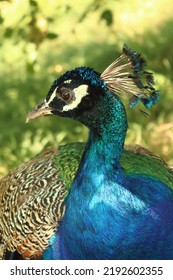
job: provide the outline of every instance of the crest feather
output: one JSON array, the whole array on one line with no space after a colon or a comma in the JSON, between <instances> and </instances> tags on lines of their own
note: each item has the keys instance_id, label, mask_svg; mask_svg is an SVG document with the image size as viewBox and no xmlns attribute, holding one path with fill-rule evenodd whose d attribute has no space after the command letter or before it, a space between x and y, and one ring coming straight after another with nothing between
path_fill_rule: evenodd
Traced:
<instances>
[{"instance_id":1,"label":"crest feather","mask_svg":"<svg viewBox=\"0 0 173 280\"><path fill-rule=\"evenodd\" d=\"M146 108L150 108L153 105L158 102L159 98L160 92L154 88L154 83L153 74L145 70L146 63L143 57L137 51L133 51L124 44L123 50L123 54L104 70L100 77L106 84L107 88L116 94L121 95L129 95L130 99L129 101L130 107L134 107L140 100Z\"/></svg>"}]
</instances>

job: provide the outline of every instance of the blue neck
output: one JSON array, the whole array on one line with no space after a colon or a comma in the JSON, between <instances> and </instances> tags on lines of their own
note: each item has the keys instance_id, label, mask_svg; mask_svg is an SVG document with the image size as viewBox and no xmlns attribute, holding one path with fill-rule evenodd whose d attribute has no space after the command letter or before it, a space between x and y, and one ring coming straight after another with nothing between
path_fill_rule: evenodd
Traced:
<instances>
[{"instance_id":1,"label":"blue neck","mask_svg":"<svg viewBox=\"0 0 173 280\"><path fill-rule=\"evenodd\" d=\"M119 161L124 148L124 143L126 135L127 127L127 120L125 108L121 102L118 97L113 96L109 91L105 98L102 98L102 102L99 106L100 111L100 115L97 120L98 121L93 120L93 124L91 124L89 137L86 146L80 165L77 176L81 174L81 169L86 169L86 165L88 165L88 169L91 173L91 162L92 164L92 173L96 172L97 175L99 168L103 172L110 173L113 177L116 170L120 170Z\"/></svg>"},{"instance_id":2,"label":"blue neck","mask_svg":"<svg viewBox=\"0 0 173 280\"><path fill-rule=\"evenodd\" d=\"M167 240L165 249L172 243L172 237L173 227L171 222L173 210L172 201L172 192L161 183L144 176L126 176L123 171L119 163L120 158L123 150L127 127L127 121L124 107L118 99L108 94L106 98L106 104L101 102L97 108L98 115L94 120L94 114L90 121L90 132L88 141L77 173L66 201L66 211L58 230L51 240L52 244L44 253L43 258L60 259L146 259L157 259L161 256L168 258L173 253L173 245L170 251L168 250L163 250L163 240ZM163 213L167 213L168 208L171 214L169 218Z\"/></svg>"},{"instance_id":3,"label":"blue neck","mask_svg":"<svg viewBox=\"0 0 173 280\"><path fill-rule=\"evenodd\" d=\"M87 144L79 166L79 168L71 188L70 193L66 200L66 212L59 230L56 236L56 241L54 244L54 252L55 258L59 258L66 259L75 258L73 250L75 246L77 255L81 254L80 250L84 244L89 244L86 246L92 247L95 242L95 237L89 234L92 227L98 239L102 238L101 234L105 231L105 234L107 234L104 228L107 228L108 218L108 212L113 210L119 199L124 204L128 196L127 203L131 198L131 194L123 188L123 192L121 189L124 184L125 177L120 165L119 161L123 150L127 127L127 120L124 107L117 97L115 97L108 93L103 103L100 102L98 110L100 110L97 117L90 122L90 132ZM60 249L59 253L55 252L58 245L56 247L56 242L60 244ZM101 208L98 213L99 206L101 201L103 201ZM100 214L103 219L98 220L96 219ZM78 251L77 250L76 244L78 244ZM86 252L90 249L87 247Z\"/></svg>"}]
</instances>

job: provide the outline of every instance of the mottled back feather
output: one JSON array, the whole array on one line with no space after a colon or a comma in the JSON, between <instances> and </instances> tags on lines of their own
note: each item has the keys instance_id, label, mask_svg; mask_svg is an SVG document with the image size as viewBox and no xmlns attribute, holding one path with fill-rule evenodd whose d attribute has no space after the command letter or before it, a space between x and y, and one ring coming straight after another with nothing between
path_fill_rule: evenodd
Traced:
<instances>
[{"instance_id":1,"label":"mottled back feather","mask_svg":"<svg viewBox=\"0 0 173 280\"><path fill-rule=\"evenodd\" d=\"M55 158L61 157L61 152L57 150L49 150L38 157L28 162L21 165L4 178L0 180L0 218L1 222L0 227L0 258L3 258L6 249L13 251L17 250L26 260L35 257L39 257L44 249L49 245L49 240L55 231L64 213L64 199L67 193L67 190L65 182L72 179L76 170L71 169L70 173L67 166L70 156L73 156L73 150L76 145L71 145L68 151L68 157L66 160L66 153L63 154L63 159L58 163L59 169L55 163ZM61 178L59 170L64 168L61 164L65 166L68 176L66 174L64 182ZM78 162L76 164L74 156L73 164L77 169Z\"/></svg>"}]
</instances>

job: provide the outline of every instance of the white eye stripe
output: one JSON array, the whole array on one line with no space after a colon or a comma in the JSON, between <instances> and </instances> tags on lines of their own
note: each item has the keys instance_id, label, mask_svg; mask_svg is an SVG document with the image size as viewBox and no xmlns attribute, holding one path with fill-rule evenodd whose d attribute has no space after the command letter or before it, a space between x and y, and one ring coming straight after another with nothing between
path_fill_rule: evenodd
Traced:
<instances>
[{"instance_id":1,"label":"white eye stripe","mask_svg":"<svg viewBox=\"0 0 173 280\"><path fill-rule=\"evenodd\" d=\"M75 98L71 103L66 105L63 107L63 111L68 111L73 109L77 107L80 103L83 97L88 95L90 93L86 90L88 90L88 85L84 85L86 84L82 85L81 85L73 90L75 94L75 95L74 99Z\"/></svg>"},{"instance_id":2,"label":"white eye stripe","mask_svg":"<svg viewBox=\"0 0 173 280\"><path fill-rule=\"evenodd\" d=\"M86 90L88 90L88 85L84 85L86 84L82 85L81 85L73 90L75 95L73 101L69 104L68 104L63 107L63 111L68 111L73 109L77 107L80 103L83 97L88 95L90 93ZM48 107L49 105L57 95L57 88L55 88L55 89L47 102L46 103ZM72 81L70 80L65 81L68 83L69 83Z\"/></svg>"},{"instance_id":3,"label":"white eye stripe","mask_svg":"<svg viewBox=\"0 0 173 280\"><path fill-rule=\"evenodd\" d=\"M51 96L50 95L50 99L46 102L48 106L50 103L51 103L56 96L57 94L56 93L57 87L53 92Z\"/></svg>"}]
</instances>

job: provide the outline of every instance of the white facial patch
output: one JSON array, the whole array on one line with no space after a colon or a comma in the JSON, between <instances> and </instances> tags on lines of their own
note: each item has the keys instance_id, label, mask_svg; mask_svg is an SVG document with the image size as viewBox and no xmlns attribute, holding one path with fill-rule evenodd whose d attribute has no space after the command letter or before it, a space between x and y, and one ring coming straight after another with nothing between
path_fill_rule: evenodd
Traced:
<instances>
[{"instance_id":1,"label":"white facial patch","mask_svg":"<svg viewBox=\"0 0 173 280\"><path fill-rule=\"evenodd\" d=\"M67 80L63 82L66 84L70 84L72 80Z\"/></svg>"},{"instance_id":2,"label":"white facial patch","mask_svg":"<svg viewBox=\"0 0 173 280\"><path fill-rule=\"evenodd\" d=\"M53 92L51 96L50 95L50 99L45 103L48 105L51 103L56 96L57 94L56 93L57 87Z\"/></svg>"},{"instance_id":3,"label":"white facial patch","mask_svg":"<svg viewBox=\"0 0 173 280\"><path fill-rule=\"evenodd\" d=\"M90 93L86 90L88 89L88 85L84 85L86 84L82 85L81 85L73 90L75 95L74 98L74 99L71 103L66 105L63 107L63 111L68 111L73 109L77 107L80 103L83 97L87 96Z\"/></svg>"}]
</instances>

